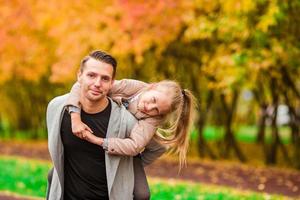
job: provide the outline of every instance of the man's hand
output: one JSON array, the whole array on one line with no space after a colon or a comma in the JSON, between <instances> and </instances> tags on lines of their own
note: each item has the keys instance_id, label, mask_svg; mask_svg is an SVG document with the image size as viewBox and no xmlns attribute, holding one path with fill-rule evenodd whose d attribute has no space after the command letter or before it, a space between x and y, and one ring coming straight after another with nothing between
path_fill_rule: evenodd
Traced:
<instances>
[{"instance_id":1,"label":"man's hand","mask_svg":"<svg viewBox=\"0 0 300 200\"><path fill-rule=\"evenodd\" d=\"M89 131L90 133L94 133L93 132L86 124L81 121L81 118L79 113L72 112L71 115L71 119L72 131L75 136L76 134L76 136L81 138L85 133L85 131Z\"/></svg>"}]
</instances>

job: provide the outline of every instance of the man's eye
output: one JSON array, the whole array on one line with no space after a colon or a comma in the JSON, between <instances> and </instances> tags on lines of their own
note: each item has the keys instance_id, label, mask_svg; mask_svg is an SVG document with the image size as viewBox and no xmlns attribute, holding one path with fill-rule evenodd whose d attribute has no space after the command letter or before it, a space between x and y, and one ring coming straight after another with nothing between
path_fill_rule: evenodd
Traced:
<instances>
[{"instance_id":1,"label":"man's eye","mask_svg":"<svg viewBox=\"0 0 300 200\"><path fill-rule=\"evenodd\" d=\"M102 80L105 81L109 81L110 80L109 77L103 77Z\"/></svg>"},{"instance_id":2,"label":"man's eye","mask_svg":"<svg viewBox=\"0 0 300 200\"><path fill-rule=\"evenodd\" d=\"M88 74L88 77L92 77L91 78L95 76L94 74Z\"/></svg>"},{"instance_id":3,"label":"man's eye","mask_svg":"<svg viewBox=\"0 0 300 200\"><path fill-rule=\"evenodd\" d=\"M152 99L153 103L156 103L156 98L154 96Z\"/></svg>"}]
</instances>

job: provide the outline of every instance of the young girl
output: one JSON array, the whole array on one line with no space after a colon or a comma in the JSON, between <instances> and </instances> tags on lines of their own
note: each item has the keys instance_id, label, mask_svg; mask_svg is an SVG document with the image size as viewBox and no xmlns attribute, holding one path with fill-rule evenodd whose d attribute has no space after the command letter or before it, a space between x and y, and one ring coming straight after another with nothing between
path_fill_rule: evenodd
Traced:
<instances>
[{"instance_id":1,"label":"young girl","mask_svg":"<svg viewBox=\"0 0 300 200\"><path fill-rule=\"evenodd\" d=\"M193 114L195 103L194 98L190 91L186 89L182 89L177 82L167 80L155 83L149 84L140 81L127 79L124 79L119 81L115 81L109 95L117 103L122 104L138 119L138 123L134 127L129 138L100 138L93 135L91 129L81 121L80 114L80 87L79 83L74 84L71 90L70 96L67 103L69 105L69 111L76 111L71 113L72 125L72 130L74 134L95 144L102 146L110 154L133 156L138 155L150 141L153 138L160 143L168 146L179 155L180 169L186 162L186 155L188 147L190 127L193 118ZM135 183L135 193L138 188ZM134 163L134 168L137 166ZM135 173L136 176L136 169L134 169Z\"/></svg>"}]
</instances>

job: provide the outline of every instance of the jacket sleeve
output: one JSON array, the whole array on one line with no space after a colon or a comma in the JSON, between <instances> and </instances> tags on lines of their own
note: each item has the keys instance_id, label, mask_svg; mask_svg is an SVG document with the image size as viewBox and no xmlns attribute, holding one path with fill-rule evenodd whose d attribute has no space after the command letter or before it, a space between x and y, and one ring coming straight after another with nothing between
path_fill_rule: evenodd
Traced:
<instances>
[{"instance_id":1,"label":"jacket sleeve","mask_svg":"<svg viewBox=\"0 0 300 200\"><path fill-rule=\"evenodd\" d=\"M123 79L121 80L115 80L113 85L108 95L109 96L110 96L119 103L120 103L120 98L127 98L132 96L138 93L144 88L148 85L148 84L141 81L130 79ZM80 106L80 83L76 82L72 87L70 92L70 96L68 97L66 105L68 105L66 106L72 105L79 108Z\"/></svg>"},{"instance_id":2,"label":"jacket sleeve","mask_svg":"<svg viewBox=\"0 0 300 200\"><path fill-rule=\"evenodd\" d=\"M108 153L110 154L121 155L134 156L140 153L150 141L155 133L157 129L158 124L161 123L159 119L152 118L148 118L146 119L140 120L134 125L129 137L124 139L118 138L108 138L106 139L108 148L107 149Z\"/></svg>"},{"instance_id":3,"label":"jacket sleeve","mask_svg":"<svg viewBox=\"0 0 300 200\"><path fill-rule=\"evenodd\" d=\"M77 82L72 86L70 93L70 94L67 100L66 105L68 106L70 105L80 108L80 84L81 83Z\"/></svg>"},{"instance_id":4,"label":"jacket sleeve","mask_svg":"<svg viewBox=\"0 0 300 200\"><path fill-rule=\"evenodd\" d=\"M121 80L115 80L113 86L110 91L109 96L111 96L113 99L119 97L127 98L132 96L138 93L143 89L147 87L148 84L144 82L136 80L130 79L123 79Z\"/></svg>"},{"instance_id":5,"label":"jacket sleeve","mask_svg":"<svg viewBox=\"0 0 300 200\"><path fill-rule=\"evenodd\" d=\"M152 139L148 145L147 145L145 149L141 154L142 164L145 166L150 164L160 157L161 156L167 151L167 147L159 143L153 139Z\"/></svg>"}]
</instances>

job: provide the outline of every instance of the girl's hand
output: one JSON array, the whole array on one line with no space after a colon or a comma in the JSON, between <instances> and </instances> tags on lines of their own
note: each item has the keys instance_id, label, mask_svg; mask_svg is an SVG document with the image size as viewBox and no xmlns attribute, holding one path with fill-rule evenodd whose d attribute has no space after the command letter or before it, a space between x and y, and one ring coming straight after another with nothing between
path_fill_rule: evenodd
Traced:
<instances>
[{"instance_id":1,"label":"girl's hand","mask_svg":"<svg viewBox=\"0 0 300 200\"><path fill-rule=\"evenodd\" d=\"M77 137L81 137L79 136L86 133L84 132L87 131L91 133L93 133L93 132L86 124L81 121L81 118L79 113L72 112L71 115L71 125L73 134L77 136Z\"/></svg>"},{"instance_id":2,"label":"girl's hand","mask_svg":"<svg viewBox=\"0 0 300 200\"><path fill-rule=\"evenodd\" d=\"M85 130L83 134L81 134L81 139L83 139L89 142L97 145L102 146L103 142L103 138L98 137L93 134L90 132L86 130Z\"/></svg>"}]
</instances>

